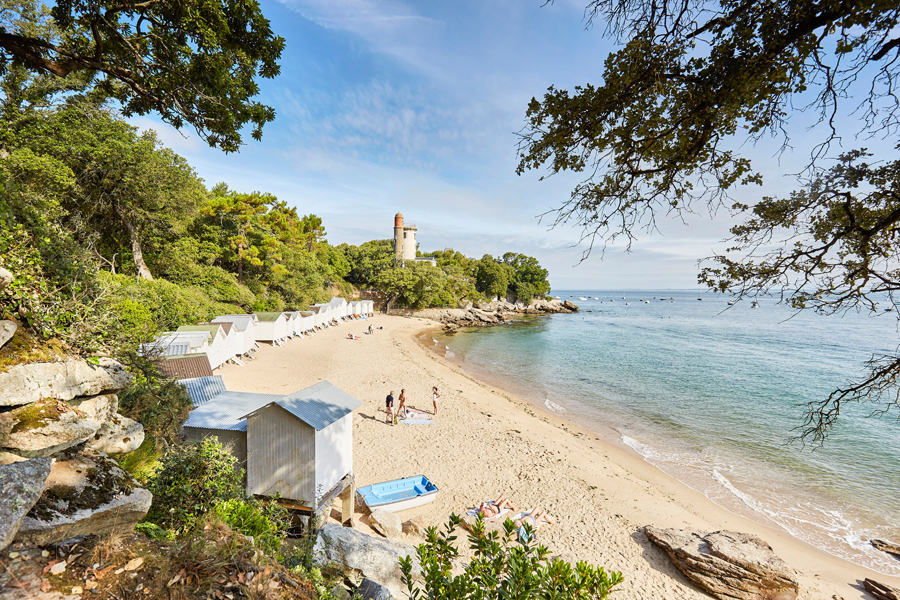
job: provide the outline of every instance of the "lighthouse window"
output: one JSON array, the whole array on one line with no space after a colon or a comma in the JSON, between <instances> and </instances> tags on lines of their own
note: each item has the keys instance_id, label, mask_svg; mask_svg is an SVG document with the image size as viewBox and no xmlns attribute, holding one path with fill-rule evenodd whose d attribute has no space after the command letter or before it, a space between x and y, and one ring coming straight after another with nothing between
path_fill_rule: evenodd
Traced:
<instances>
[{"instance_id":1,"label":"lighthouse window","mask_svg":"<svg viewBox=\"0 0 900 600\"><path fill-rule=\"evenodd\" d=\"M407 233L405 232L404 231L403 237L405 238L407 237Z\"/></svg>"}]
</instances>

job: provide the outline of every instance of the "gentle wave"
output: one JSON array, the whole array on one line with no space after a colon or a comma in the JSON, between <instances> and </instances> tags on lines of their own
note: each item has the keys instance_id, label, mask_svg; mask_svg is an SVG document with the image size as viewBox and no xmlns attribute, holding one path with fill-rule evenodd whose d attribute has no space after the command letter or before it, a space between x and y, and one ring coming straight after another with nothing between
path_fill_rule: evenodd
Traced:
<instances>
[{"instance_id":1,"label":"gentle wave","mask_svg":"<svg viewBox=\"0 0 900 600\"><path fill-rule=\"evenodd\" d=\"M549 397L545 396L544 405L546 408L555 413L562 413L566 412L566 409L558 404L550 400Z\"/></svg>"}]
</instances>

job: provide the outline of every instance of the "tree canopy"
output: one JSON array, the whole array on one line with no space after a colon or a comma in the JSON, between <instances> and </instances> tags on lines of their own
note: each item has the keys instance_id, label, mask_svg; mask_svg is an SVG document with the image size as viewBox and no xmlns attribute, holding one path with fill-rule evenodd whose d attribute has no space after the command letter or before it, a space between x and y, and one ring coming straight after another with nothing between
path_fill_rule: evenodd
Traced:
<instances>
[{"instance_id":1,"label":"tree canopy","mask_svg":"<svg viewBox=\"0 0 900 600\"><path fill-rule=\"evenodd\" d=\"M252 99L259 93L256 77L273 78L280 72L278 63L285 41L273 33L256 0L213 1L185 0L153 0L134 2L63 0L45 4L32 0L2 0L0 15L0 76L13 67L61 78L76 75L93 82L96 92L118 101L125 116L142 115L154 111L175 128L191 125L210 146L233 152L242 144L241 129L252 124L251 137L260 140L263 126L274 119L274 109Z\"/></svg>"},{"instance_id":2,"label":"tree canopy","mask_svg":"<svg viewBox=\"0 0 900 600\"><path fill-rule=\"evenodd\" d=\"M891 1L849 2L810 0L590 0L585 13L589 23L602 23L621 46L605 60L602 84L576 87L573 93L551 87L540 101L531 99L520 140L518 173L545 167L550 174L573 170L584 177L555 213L555 223L576 222L590 249L623 238L630 247L638 231L653 231L660 214L680 218L689 213L726 207L747 217L744 223L733 228L729 251L701 272L700 280L717 290L743 296L776 292L792 306L829 313L854 308L873 310L880 298L893 303L898 287L899 162L891 159L868 165L864 148L834 156L835 144L848 135L883 137L894 143L900 122L900 98L896 94L900 63L900 6ZM781 139L781 150L790 149L789 126L797 113L810 112L822 127L798 190L787 199L765 198L754 206L730 201L737 186L763 183L763 175L740 150L743 143L771 135ZM861 380L821 401L812 401L802 436L822 441L833 424L842 404L849 400L881 400L897 408L900 357L875 357Z\"/></svg>"}]
</instances>

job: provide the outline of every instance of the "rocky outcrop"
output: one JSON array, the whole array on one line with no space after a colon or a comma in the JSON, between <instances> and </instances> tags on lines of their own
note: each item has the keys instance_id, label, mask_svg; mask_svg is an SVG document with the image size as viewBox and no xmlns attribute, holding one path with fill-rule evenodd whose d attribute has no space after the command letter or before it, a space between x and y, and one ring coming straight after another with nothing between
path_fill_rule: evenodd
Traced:
<instances>
[{"instance_id":1,"label":"rocky outcrop","mask_svg":"<svg viewBox=\"0 0 900 600\"><path fill-rule=\"evenodd\" d=\"M0 320L0 347L3 347L14 335L17 329L17 325L14 321L8 320Z\"/></svg>"},{"instance_id":2,"label":"rocky outcrop","mask_svg":"<svg viewBox=\"0 0 900 600\"><path fill-rule=\"evenodd\" d=\"M545 300L536 300L529 305L499 301L469 305L464 308L448 309L427 309L415 311L407 311L402 314L430 319L442 323L444 330L451 333L456 331L460 327L480 327L498 325L510 322L511 318L518 314L530 314L534 315L577 312L579 308L571 302L554 299L549 301Z\"/></svg>"},{"instance_id":3,"label":"rocky outcrop","mask_svg":"<svg viewBox=\"0 0 900 600\"><path fill-rule=\"evenodd\" d=\"M898 588L877 582L867 578L864 581L864 588L878 600L900 600L900 588Z\"/></svg>"},{"instance_id":4,"label":"rocky outcrop","mask_svg":"<svg viewBox=\"0 0 900 600\"><path fill-rule=\"evenodd\" d=\"M397 597L401 597L401 592L405 589L400 578L399 557L413 556L413 574L417 577L421 572L415 549L409 545L364 534L357 530L330 523L323 526L319 532L313 551L316 561L320 564L335 563L344 570L344 575L356 583L368 578L379 582Z\"/></svg>"},{"instance_id":5,"label":"rocky outcrop","mask_svg":"<svg viewBox=\"0 0 900 600\"><path fill-rule=\"evenodd\" d=\"M89 534L101 534L130 531L148 512L152 498L151 493L140 487L135 480L104 454L84 452L62 457L54 463L40 498L24 518L16 536L15 540L41 545L53 543L78 535Z\"/></svg>"},{"instance_id":6,"label":"rocky outcrop","mask_svg":"<svg viewBox=\"0 0 900 600\"><path fill-rule=\"evenodd\" d=\"M63 401L48 398L43 400L0 414L0 449L11 451L25 457L50 456L84 442L96 434L102 424L90 419Z\"/></svg>"},{"instance_id":7,"label":"rocky outcrop","mask_svg":"<svg viewBox=\"0 0 900 600\"><path fill-rule=\"evenodd\" d=\"M887 553L900 557L900 545L892 542L882 540L874 539L870 542L875 548Z\"/></svg>"},{"instance_id":8,"label":"rocky outcrop","mask_svg":"<svg viewBox=\"0 0 900 600\"><path fill-rule=\"evenodd\" d=\"M363 580L355 591L362 600L391 600L393 596L388 588L383 585L365 577Z\"/></svg>"},{"instance_id":9,"label":"rocky outcrop","mask_svg":"<svg viewBox=\"0 0 900 600\"><path fill-rule=\"evenodd\" d=\"M105 422L87 443L86 448L108 454L114 454L130 452L135 450L143 443L145 436L142 424L121 415L116 414L109 421Z\"/></svg>"},{"instance_id":10,"label":"rocky outcrop","mask_svg":"<svg viewBox=\"0 0 900 600\"><path fill-rule=\"evenodd\" d=\"M99 358L96 364L83 360L70 360L65 362L33 363L15 366L0 374L0 406L21 406L51 397L63 400L69 400L83 396L90 396L120 390L127 386L131 377L120 363L108 358Z\"/></svg>"},{"instance_id":11,"label":"rocky outcrop","mask_svg":"<svg viewBox=\"0 0 900 600\"><path fill-rule=\"evenodd\" d=\"M369 518L372 527L378 532L388 538L394 538L398 536L402 533L402 523L399 517L394 513L382 510L375 510L370 513Z\"/></svg>"},{"instance_id":12,"label":"rocky outcrop","mask_svg":"<svg viewBox=\"0 0 900 600\"><path fill-rule=\"evenodd\" d=\"M10 544L13 540L24 518L41 496L53 462L51 458L36 458L0 466L0 532L0 551Z\"/></svg>"},{"instance_id":13,"label":"rocky outcrop","mask_svg":"<svg viewBox=\"0 0 900 600\"><path fill-rule=\"evenodd\" d=\"M722 600L793 600L798 597L799 586L794 573L772 550L768 544L759 538L748 534L725 531L706 533L694 532L689 530L663 529L647 526L644 531L649 540L663 549L673 561L676 567L700 587Z\"/></svg>"}]
</instances>

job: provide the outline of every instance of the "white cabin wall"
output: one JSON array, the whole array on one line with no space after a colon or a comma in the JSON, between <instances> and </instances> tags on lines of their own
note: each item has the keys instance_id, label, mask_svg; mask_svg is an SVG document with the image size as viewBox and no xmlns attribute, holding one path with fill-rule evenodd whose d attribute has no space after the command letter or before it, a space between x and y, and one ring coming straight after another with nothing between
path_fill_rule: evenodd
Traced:
<instances>
[{"instance_id":1,"label":"white cabin wall","mask_svg":"<svg viewBox=\"0 0 900 600\"><path fill-rule=\"evenodd\" d=\"M315 440L316 486L319 494L327 493L335 485L348 473L352 472L353 464L353 438L352 433L353 413L351 412L327 427L317 432Z\"/></svg>"}]
</instances>

